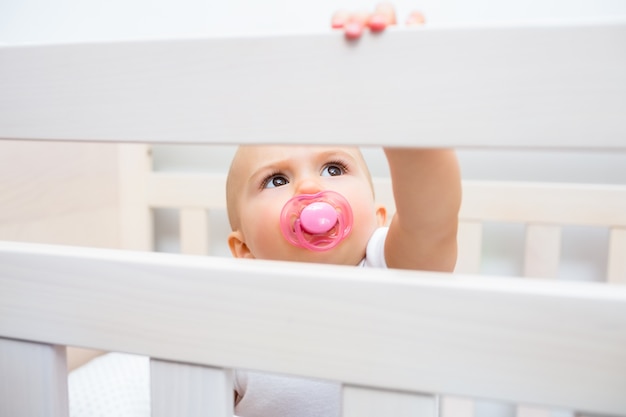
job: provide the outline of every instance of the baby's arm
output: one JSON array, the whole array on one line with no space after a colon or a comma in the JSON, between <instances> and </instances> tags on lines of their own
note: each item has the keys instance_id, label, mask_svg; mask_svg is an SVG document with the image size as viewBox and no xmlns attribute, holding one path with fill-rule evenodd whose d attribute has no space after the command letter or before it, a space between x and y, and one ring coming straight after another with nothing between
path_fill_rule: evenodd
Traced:
<instances>
[{"instance_id":1,"label":"baby's arm","mask_svg":"<svg viewBox=\"0 0 626 417\"><path fill-rule=\"evenodd\" d=\"M447 149L422 149L386 148L385 152L390 169L396 206L396 212L391 222L385 245L385 258L389 268L396 268L438 271L453 271L456 262L458 214L461 200L461 189L460 172L455 152Z\"/></svg>"},{"instance_id":2,"label":"baby's arm","mask_svg":"<svg viewBox=\"0 0 626 417\"><path fill-rule=\"evenodd\" d=\"M452 271L455 267L457 252L456 236L458 223L458 213L461 197L461 187L458 163L454 151L441 149L393 149L385 149L390 168L397 211L392 220L385 244L385 257L388 266L394 268L429 270L438 271ZM397 20L394 7L389 3L379 3L373 12L351 13L343 10L333 14L332 27L342 29L348 39L358 39L366 28L376 32L384 30L388 26L395 25ZM410 26L423 24L425 20L423 15L417 11L412 11L405 22Z\"/></svg>"}]
</instances>

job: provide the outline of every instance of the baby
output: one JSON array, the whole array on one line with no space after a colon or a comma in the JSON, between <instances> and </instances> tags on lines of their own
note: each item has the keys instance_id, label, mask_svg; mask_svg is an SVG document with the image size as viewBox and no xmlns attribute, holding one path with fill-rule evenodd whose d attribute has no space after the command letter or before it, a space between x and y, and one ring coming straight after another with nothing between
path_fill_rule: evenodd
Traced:
<instances>
[{"instance_id":1,"label":"baby","mask_svg":"<svg viewBox=\"0 0 626 417\"><path fill-rule=\"evenodd\" d=\"M456 261L456 237L461 190L459 169L454 151L439 149L385 149L392 179L396 211L388 228L384 227L387 215L385 208L375 206L372 182L367 166L359 150L351 147L269 146L243 146L238 149L232 163L227 182L227 197L228 213L232 229L227 242L234 257L251 258L441 271L452 271ZM235 415L242 417L334 417L340 414L340 384L252 372L237 371L235 375Z\"/></svg>"},{"instance_id":2,"label":"baby","mask_svg":"<svg viewBox=\"0 0 626 417\"><path fill-rule=\"evenodd\" d=\"M386 224L387 214L385 208L375 206L372 182L367 166L359 150L351 147L279 146L241 146L235 155L227 179L227 207L232 230L227 241L234 257L352 265L366 265L395 268L441 271L452 271L456 261L456 242L457 220L460 201L460 176L455 154L452 150L430 149L385 149L392 180L396 210L388 228L377 230ZM331 214L333 222L328 230L312 233L302 220L301 241L296 238L296 222L301 214L307 214L305 207L314 202L321 202L338 211L339 215ZM350 224L343 224L340 231L335 227L346 213L350 214ZM289 211L288 219L282 214Z\"/></svg>"},{"instance_id":3,"label":"baby","mask_svg":"<svg viewBox=\"0 0 626 417\"><path fill-rule=\"evenodd\" d=\"M461 198L461 185L459 167L454 151L446 149L426 149L384 148L390 170L396 210L388 226L386 208L375 205L372 178L359 149L349 147L282 146L242 146L236 151L227 179L227 208L232 231L227 239L233 257L437 271L453 271L456 262L458 214ZM334 383L253 372L237 371L235 375L235 415L242 417L335 417L340 415L341 401L341 386ZM339 12L333 17L333 27L342 28L348 40L359 38L365 27L377 32L396 22L394 10L387 4L381 4L373 14L354 14ZM408 24L423 24L421 13L411 13Z\"/></svg>"},{"instance_id":4,"label":"baby","mask_svg":"<svg viewBox=\"0 0 626 417\"><path fill-rule=\"evenodd\" d=\"M453 151L437 149L384 149L390 168L397 211L386 229L386 209L375 206L372 183L366 163L358 149L347 147L271 146L245 146L239 148L232 163L227 182L227 201L229 218L232 228L228 241L233 257L251 258L441 271L452 271L456 261L456 236L461 189L458 165ZM236 415L243 417L265 416L282 417L333 417L339 415L341 389L338 384L250 372L237 371L235 375Z\"/></svg>"}]
</instances>

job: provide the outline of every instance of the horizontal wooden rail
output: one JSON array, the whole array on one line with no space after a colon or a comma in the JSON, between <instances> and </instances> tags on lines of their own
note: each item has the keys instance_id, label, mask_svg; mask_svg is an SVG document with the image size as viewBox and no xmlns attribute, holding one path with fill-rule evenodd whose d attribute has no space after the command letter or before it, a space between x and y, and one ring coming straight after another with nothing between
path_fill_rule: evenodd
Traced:
<instances>
[{"instance_id":1,"label":"horizontal wooden rail","mask_svg":"<svg viewBox=\"0 0 626 417\"><path fill-rule=\"evenodd\" d=\"M208 209L226 209L226 174L198 174L190 173L146 172L145 192L148 206L161 208L200 207Z\"/></svg>"},{"instance_id":2,"label":"horizontal wooden rail","mask_svg":"<svg viewBox=\"0 0 626 417\"><path fill-rule=\"evenodd\" d=\"M0 139L19 139L199 143L295 143L522 148L565 148L626 149L626 21L479 27L435 27L390 30L380 36L368 35L356 43L346 42L340 32L303 35L120 42L82 44L0 47Z\"/></svg>"},{"instance_id":3,"label":"horizontal wooden rail","mask_svg":"<svg viewBox=\"0 0 626 417\"><path fill-rule=\"evenodd\" d=\"M488 219L492 221L530 223L535 222L557 225L566 225L570 224L592 226L626 226L626 185L586 184L498 181L465 181L464 186L467 191L464 195L461 217L465 219Z\"/></svg>"},{"instance_id":4,"label":"horizontal wooden rail","mask_svg":"<svg viewBox=\"0 0 626 417\"><path fill-rule=\"evenodd\" d=\"M160 359L229 368L243 368L343 381L350 384L422 392L445 393L558 406L599 413L622 414L626 406L626 287L589 283L544 282L400 271L298 264L38 245L3 242L0 246L0 336L55 344L80 346L143 354Z\"/></svg>"}]
</instances>

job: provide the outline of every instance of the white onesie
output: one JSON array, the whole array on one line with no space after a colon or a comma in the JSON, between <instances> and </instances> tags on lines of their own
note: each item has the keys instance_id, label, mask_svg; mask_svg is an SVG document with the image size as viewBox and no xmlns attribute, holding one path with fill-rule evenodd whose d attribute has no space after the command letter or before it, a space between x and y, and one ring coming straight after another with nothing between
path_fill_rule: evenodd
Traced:
<instances>
[{"instance_id":1,"label":"white onesie","mask_svg":"<svg viewBox=\"0 0 626 417\"><path fill-rule=\"evenodd\" d=\"M95 359L70 374L68 383L70 406L70 417L150 417L149 362L148 357L116 353L110 353ZM234 413L240 417L336 417L340 415L341 389L340 383L282 376L256 372L236 371L235 376L235 388L238 398ZM387 232L387 228L380 228L375 231L368 243L365 259L358 265L364 267L386 267L384 256L384 243Z\"/></svg>"}]
</instances>

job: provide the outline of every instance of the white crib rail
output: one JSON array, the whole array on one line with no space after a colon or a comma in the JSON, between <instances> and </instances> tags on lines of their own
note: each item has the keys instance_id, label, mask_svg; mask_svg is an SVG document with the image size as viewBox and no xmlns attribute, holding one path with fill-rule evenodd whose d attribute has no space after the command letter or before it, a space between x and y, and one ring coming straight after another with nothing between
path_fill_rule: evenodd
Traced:
<instances>
[{"instance_id":1,"label":"white crib rail","mask_svg":"<svg viewBox=\"0 0 626 417\"><path fill-rule=\"evenodd\" d=\"M405 271L380 271L318 265L306 266L268 262L253 262L227 259L4 243L0 250L0 333L3 337L65 345L73 345L144 354L155 358L223 368L244 368L344 381L348 385L385 388L410 392L448 393L466 396L573 407L579 410L620 415L626 408L626 287L591 284L506 280Z\"/></svg>"},{"instance_id":2,"label":"white crib rail","mask_svg":"<svg viewBox=\"0 0 626 417\"><path fill-rule=\"evenodd\" d=\"M390 30L382 36L368 36L347 47L340 33L249 38L149 41L0 48L0 138L29 139L219 143L302 143L406 146L411 144L427 146L541 148L624 148L626 103L626 21L575 24L478 27L433 27L416 30Z\"/></svg>"}]
</instances>

